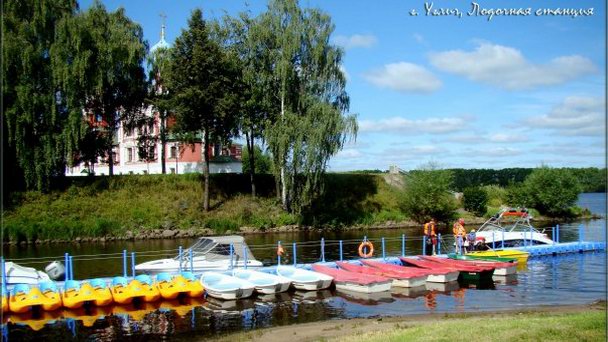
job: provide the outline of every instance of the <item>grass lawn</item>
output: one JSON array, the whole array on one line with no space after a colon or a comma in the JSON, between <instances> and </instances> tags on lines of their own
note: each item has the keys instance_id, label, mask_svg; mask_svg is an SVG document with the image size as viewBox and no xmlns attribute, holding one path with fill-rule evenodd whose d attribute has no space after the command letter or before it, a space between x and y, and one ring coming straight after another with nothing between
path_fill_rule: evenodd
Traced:
<instances>
[{"instance_id":1,"label":"grass lawn","mask_svg":"<svg viewBox=\"0 0 608 342\"><path fill-rule=\"evenodd\" d=\"M440 319L419 324L404 323L395 325L393 329L349 336L342 336L333 340L355 342L426 341L606 341L606 312L595 311L591 312L569 313L535 313L507 314L503 317L475 317Z\"/></svg>"}]
</instances>

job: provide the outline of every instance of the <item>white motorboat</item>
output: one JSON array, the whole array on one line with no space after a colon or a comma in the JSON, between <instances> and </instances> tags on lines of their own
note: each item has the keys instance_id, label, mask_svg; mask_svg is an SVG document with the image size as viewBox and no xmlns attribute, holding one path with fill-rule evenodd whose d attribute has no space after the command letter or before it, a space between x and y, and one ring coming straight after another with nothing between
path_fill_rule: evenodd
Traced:
<instances>
[{"instance_id":1,"label":"white motorboat","mask_svg":"<svg viewBox=\"0 0 608 342\"><path fill-rule=\"evenodd\" d=\"M5 262L5 269L6 285L10 287L17 284L21 284L36 285L44 281L50 281L50 278L45 272L39 271L34 268L21 266L13 262Z\"/></svg>"},{"instance_id":2,"label":"white motorboat","mask_svg":"<svg viewBox=\"0 0 608 342\"><path fill-rule=\"evenodd\" d=\"M517 247L535 245L544 245L553 244L554 242L544 231L540 231L533 227L530 222L531 216L526 209L504 209L486 221L475 233L477 242L482 238L485 240L486 245L491 247L494 244L498 248Z\"/></svg>"},{"instance_id":3,"label":"white motorboat","mask_svg":"<svg viewBox=\"0 0 608 342\"><path fill-rule=\"evenodd\" d=\"M275 274L290 280L293 285L297 290L310 291L320 290L328 288L332 284L333 278L324 274L310 271L303 269L290 266L279 266L271 269L271 271Z\"/></svg>"},{"instance_id":4,"label":"white motorboat","mask_svg":"<svg viewBox=\"0 0 608 342\"><path fill-rule=\"evenodd\" d=\"M191 265L194 273L198 273L212 271L222 272L235 268L241 268L246 265L248 268L264 266L261 262L255 259L244 240L243 236L222 236L218 237L202 237L193 245L189 248L184 250L181 256L177 256L173 258L155 260L142 263L135 266L135 270L139 273L154 274L163 272L175 273L180 271L180 260L182 270L190 270ZM192 255L192 263L189 256Z\"/></svg>"},{"instance_id":5,"label":"white motorboat","mask_svg":"<svg viewBox=\"0 0 608 342\"><path fill-rule=\"evenodd\" d=\"M255 288L255 285L245 280L239 278L216 272L205 272L200 276L200 281L209 296L220 299L229 300L247 298L251 296Z\"/></svg>"},{"instance_id":6,"label":"white motorboat","mask_svg":"<svg viewBox=\"0 0 608 342\"><path fill-rule=\"evenodd\" d=\"M255 271L246 269L236 269L228 273L235 277L247 281L255 285L255 290L262 294L270 294L284 292L288 290L291 283L288 279L268 273Z\"/></svg>"}]
</instances>

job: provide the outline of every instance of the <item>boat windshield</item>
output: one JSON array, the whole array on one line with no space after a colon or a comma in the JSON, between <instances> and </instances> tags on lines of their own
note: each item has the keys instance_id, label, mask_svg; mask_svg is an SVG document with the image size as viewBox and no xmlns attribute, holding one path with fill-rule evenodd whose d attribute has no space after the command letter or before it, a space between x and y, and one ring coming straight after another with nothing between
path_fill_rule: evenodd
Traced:
<instances>
[{"instance_id":1,"label":"boat windshield","mask_svg":"<svg viewBox=\"0 0 608 342\"><path fill-rule=\"evenodd\" d=\"M204 256L206 260L225 260L230 259L231 254L235 261L237 261L245 258L246 253L248 260L256 260L242 237L238 236L233 237L202 238L184 252L183 257L188 258L191 249L194 258Z\"/></svg>"},{"instance_id":2,"label":"boat windshield","mask_svg":"<svg viewBox=\"0 0 608 342\"><path fill-rule=\"evenodd\" d=\"M516 232L528 232L531 230L538 233L539 231L532 226L530 222L530 216L527 211L510 209L512 210L504 210L498 213L485 222L478 230L479 232L484 231L495 231Z\"/></svg>"}]
</instances>

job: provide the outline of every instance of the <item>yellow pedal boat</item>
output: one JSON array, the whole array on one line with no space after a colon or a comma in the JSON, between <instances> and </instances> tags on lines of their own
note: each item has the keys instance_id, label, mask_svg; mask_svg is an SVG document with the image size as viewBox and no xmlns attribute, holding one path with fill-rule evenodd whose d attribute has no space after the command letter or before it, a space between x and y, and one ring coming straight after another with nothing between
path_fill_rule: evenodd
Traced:
<instances>
[{"instance_id":1,"label":"yellow pedal boat","mask_svg":"<svg viewBox=\"0 0 608 342\"><path fill-rule=\"evenodd\" d=\"M519 264L525 264L529 256L529 253L522 251L513 249L509 249L493 250L491 249L486 251L475 251L467 253L467 255L488 257L489 258L497 257L501 258L516 259Z\"/></svg>"},{"instance_id":2,"label":"yellow pedal boat","mask_svg":"<svg viewBox=\"0 0 608 342\"><path fill-rule=\"evenodd\" d=\"M151 277L147 275L139 275L134 278L141 283L142 289L144 294L143 299L144 302L154 302L160 299L161 295L157 286L153 281Z\"/></svg>"},{"instance_id":3,"label":"yellow pedal boat","mask_svg":"<svg viewBox=\"0 0 608 342\"><path fill-rule=\"evenodd\" d=\"M130 282L124 277L116 277L112 279L111 292L115 302L119 304L130 304L136 299L141 299L143 300L146 295L144 291L144 287L140 281L136 279L131 280Z\"/></svg>"},{"instance_id":4,"label":"yellow pedal boat","mask_svg":"<svg viewBox=\"0 0 608 342\"><path fill-rule=\"evenodd\" d=\"M94 304L99 307L108 305L114 302L113 297L109 287L106 282L102 279L97 278L91 280L88 282L93 289L95 296Z\"/></svg>"},{"instance_id":5,"label":"yellow pedal boat","mask_svg":"<svg viewBox=\"0 0 608 342\"><path fill-rule=\"evenodd\" d=\"M46 311L50 311L60 308L62 302L58 291L52 282L48 282L47 287L43 288L42 292L40 288L30 288L30 286L26 284L17 284L13 289L8 301L9 311L16 313L24 313L30 311L35 307L40 307Z\"/></svg>"},{"instance_id":6,"label":"yellow pedal boat","mask_svg":"<svg viewBox=\"0 0 608 342\"><path fill-rule=\"evenodd\" d=\"M68 280L64 282L65 289L62 294L63 305L67 308L71 309L75 309L80 308L87 303L94 303L98 299L95 288L91 284L87 282L80 283L80 282L73 280Z\"/></svg>"},{"instance_id":7,"label":"yellow pedal boat","mask_svg":"<svg viewBox=\"0 0 608 342\"><path fill-rule=\"evenodd\" d=\"M202 285L191 272L184 272L174 276L172 276L167 273L159 273L156 277L157 285L161 295L165 299L175 299L181 294L191 297L199 297L203 295L204 289Z\"/></svg>"}]
</instances>

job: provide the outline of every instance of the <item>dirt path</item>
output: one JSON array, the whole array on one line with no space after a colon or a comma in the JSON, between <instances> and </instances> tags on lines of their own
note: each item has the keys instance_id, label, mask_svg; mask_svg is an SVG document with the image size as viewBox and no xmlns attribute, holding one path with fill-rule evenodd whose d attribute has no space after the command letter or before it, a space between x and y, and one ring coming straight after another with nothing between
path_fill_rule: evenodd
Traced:
<instances>
[{"instance_id":1,"label":"dirt path","mask_svg":"<svg viewBox=\"0 0 608 342\"><path fill-rule=\"evenodd\" d=\"M218 341L230 342L239 341L290 342L305 342L323 340L368 332L387 330L432 322L441 319L477 317L502 317L506 314L513 315L521 313L547 312L556 313L565 313L584 312L592 310L606 311L606 301L602 301L587 305L555 306L544 306L535 308L475 313L462 313L448 314L442 313L383 318L334 320L282 326L223 336Z\"/></svg>"}]
</instances>

